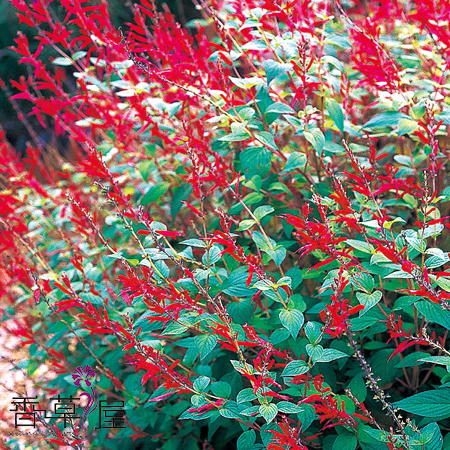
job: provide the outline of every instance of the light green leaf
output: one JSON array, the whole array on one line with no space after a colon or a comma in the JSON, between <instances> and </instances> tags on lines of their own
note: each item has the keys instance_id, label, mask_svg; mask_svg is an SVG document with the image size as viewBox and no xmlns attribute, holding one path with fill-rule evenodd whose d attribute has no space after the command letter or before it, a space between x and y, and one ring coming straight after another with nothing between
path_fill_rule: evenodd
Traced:
<instances>
[{"instance_id":1,"label":"light green leaf","mask_svg":"<svg viewBox=\"0 0 450 450\"><path fill-rule=\"evenodd\" d=\"M357 250L358 250L365 253L371 253L374 251L374 247L366 242L365 241L361 241L350 239L348 239L344 242L346 243Z\"/></svg>"},{"instance_id":2,"label":"light green leaf","mask_svg":"<svg viewBox=\"0 0 450 450\"><path fill-rule=\"evenodd\" d=\"M322 355L319 359L318 358L316 362L320 362L324 363L325 362L329 362L342 358L347 358L350 356L349 355L341 351L334 349L329 348L324 350Z\"/></svg>"},{"instance_id":3,"label":"light green leaf","mask_svg":"<svg viewBox=\"0 0 450 450\"><path fill-rule=\"evenodd\" d=\"M196 392L204 392L209 385L211 381L208 377L204 376L201 376L195 380L193 384L193 387Z\"/></svg>"},{"instance_id":4,"label":"light green leaf","mask_svg":"<svg viewBox=\"0 0 450 450\"><path fill-rule=\"evenodd\" d=\"M353 274L352 274L350 278L350 281L352 285L356 288L364 291L369 294L373 291L374 285L374 280L372 276L365 272L357 272Z\"/></svg>"},{"instance_id":5,"label":"light green leaf","mask_svg":"<svg viewBox=\"0 0 450 450\"><path fill-rule=\"evenodd\" d=\"M259 412L261 415L266 421L268 423L272 422L273 420L276 416L278 412L278 410L277 405L276 405L272 403L270 404L264 404L260 405L259 410Z\"/></svg>"},{"instance_id":6,"label":"light green leaf","mask_svg":"<svg viewBox=\"0 0 450 450\"><path fill-rule=\"evenodd\" d=\"M330 116L342 134L343 132L344 134L344 117L343 112L341 107L336 100L335 100L331 98L327 98L326 101L326 108Z\"/></svg>"},{"instance_id":7,"label":"light green leaf","mask_svg":"<svg viewBox=\"0 0 450 450\"><path fill-rule=\"evenodd\" d=\"M252 388L245 388L238 393L236 400L238 404L246 402L249 402L257 398L255 394L254 393Z\"/></svg>"},{"instance_id":8,"label":"light green leaf","mask_svg":"<svg viewBox=\"0 0 450 450\"><path fill-rule=\"evenodd\" d=\"M288 73L292 69L292 65L288 63L280 63L276 61L272 60L267 60L263 63L267 78L267 83L270 84L270 82L279 76Z\"/></svg>"},{"instance_id":9,"label":"light green leaf","mask_svg":"<svg viewBox=\"0 0 450 450\"><path fill-rule=\"evenodd\" d=\"M412 133L413 131L417 130L418 126L417 122L413 120L404 118L401 118L398 123L398 135L401 136Z\"/></svg>"},{"instance_id":10,"label":"light green leaf","mask_svg":"<svg viewBox=\"0 0 450 450\"><path fill-rule=\"evenodd\" d=\"M274 150L278 149L273 136L273 135L268 132L264 131L262 131L257 134L256 135L258 140L268 147Z\"/></svg>"},{"instance_id":11,"label":"light green leaf","mask_svg":"<svg viewBox=\"0 0 450 450\"><path fill-rule=\"evenodd\" d=\"M73 64L74 62L73 60L65 57L58 57L54 59L53 59L52 63L56 65L63 66L69 66Z\"/></svg>"},{"instance_id":12,"label":"light green leaf","mask_svg":"<svg viewBox=\"0 0 450 450\"><path fill-rule=\"evenodd\" d=\"M360 317L367 313L367 312L381 300L382 296L382 295L381 291L375 291L371 294L369 294L361 292L357 292L356 294L357 298L361 305L365 307L363 311L361 311L360 316Z\"/></svg>"},{"instance_id":13,"label":"light green leaf","mask_svg":"<svg viewBox=\"0 0 450 450\"><path fill-rule=\"evenodd\" d=\"M269 106L266 110L266 114L269 113L292 114L296 114L296 113L291 107L286 104L282 103L273 103L273 104Z\"/></svg>"},{"instance_id":14,"label":"light green leaf","mask_svg":"<svg viewBox=\"0 0 450 450\"><path fill-rule=\"evenodd\" d=\"M307 160L306 155L297 152L293 152L289 157L285 167L283 168L283 172L288 172L293 170L299 167L303 167L305 164Z\"/></svg>"},{"instance_id":15,"label":"light green leaf","mask_svg":"<svg viewBox=\"0 0 450 450\"><path fill-rule=\"evenodd\" d=\"M277 266L278 268L284 260L287 254L286 250L283 246L279 245L272 249L268 248L266 249L266 253L270 256Z\"/></svg>"},{"instance_id":16,"label":"light green leaf","mask_svg":"<svg viewBox=\"0 0 450 450\"><path fill-rule=\"evenodd\" d=\"M450 357L446 356L430 356L422 358L418 361L424 362L428 362L434 364L449 366L450 366Z\"/></svg>"},{"instance_id":17,"label":"light green leaf","mask_svg":"<svg viewBox=\"0 0 450 450\"><path fill-rule=\"evenodd\" d=\"M304 409L300 406L290 402L286 401L282 401L277 404L278 410L280 412L287 414L294 414L302 412Z\"/></svg>"},{"instance_id":18,"label":"light green leaf","mask_svg":"<svg viewBox=\"0 0 450 450\"><path fill-rule=\"evenodd\" d=\"M306 336L311 344L314 345L320 342L322 334L320 325L318 323L310 321L305 325L305 329L304 329Z\"/></svg>"},{"instance_id":19,"label":"light green leaf","mask_svg":"<svg viewBox=\"0 0 450 450\"><path fill-rule=\"evenodd\" d=\"M241 221L237 230L238 231L244 231L249 229L257 223L253 220L251 219L247 219L242 221Z\"/></svg>"},{"instance_id":20,"label":"light green leaf","mask_svg":"<svg viewBox=\"0 0 450 450\"><path fill-rule=\"evenodd\" d=\"M194 341L200 353L200 358L203 359L215 348L217 341L217 336L215 335L197 335L199 336L195 336Z\"/></svg>"},{"instance_id":21,"label":"light green leaf","mask_svg":"<svg viewBox=\"0 0 450 450\"><path fill-rule=\"evenodd\" d=\"M396 127L401 119L411 119L406 114L395 111L388 111L377 115L368 121L362 128L366 129L373 128Z\"/></svg>"},{"instance_id":22,"label":"light green leaf","mask_svg":"<svg viewBox=\"0 0 450 450\"><path fill-rule=\"evenodd\" d=\"M304 132L304 136L307 141L311 143L311 144L317 151L320 154L324 146L325 142L325 138L323 134L320 129L316 128L314 128Z\"/></svg>"},{"instance_id":23,"label":"light green leaf","mask_svg":"<svg viewBox=\"0 0 450 450\"><path fill-rule=\"evenodd\" d=\"M292 361L287 364L282 373L283 378L284 377L292 377L303 374L307 372L308 372L309 368L308 364L304 361L300 360L295 360L297 361Z\"/></svg>"},{"instance_id":24,"label":"light green leaf","mask_svg":"<svg viewBox=\"0 0 450 450\"><path fill-rule=\"evenodd\" d=\"M260 221L262 218L271 213L275 210L274 209L272 206L268 205L264 205L255 209L254 213L253 213L257 220Z\"/></svg>"},{"instance_id":25,"label":"light green leaf","mask_svg":"<svg viewBox=\"0 0 450 450\"><path fill-rule=\"evenodd\" d=\"M294 309L290 310L285 309L280 311L279 316L281 322L286 329L288 329L294 339L296 339L301 328L304 322L304 318L303 314L299 311Z\"/></svg>"},{"instance_id":26,"label":"light green leaf","mask_svg":"<svg viewBox=\"0 0 450 450\"><path fill-rule=\"evenodd\" d=\"M189 239L181 242L180 244L189 246L194 247L205 248L207 247L205 242L199 239Z\"/></svg>"}]
</instances>

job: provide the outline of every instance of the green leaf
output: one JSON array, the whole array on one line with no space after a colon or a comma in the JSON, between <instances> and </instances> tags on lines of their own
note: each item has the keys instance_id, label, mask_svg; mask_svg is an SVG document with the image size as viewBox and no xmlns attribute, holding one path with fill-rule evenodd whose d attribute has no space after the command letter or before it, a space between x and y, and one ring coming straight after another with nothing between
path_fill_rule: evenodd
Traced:
<instances>
[{"instance_id":1,"label":"green leaf","mask_svg":"<svg viewBox=\"0 0 450 450\"><path fill-rule=\"evenodd\" d=\"M296 114L296 113L291 107L286 104L282 103L273 103L273 104L269 106L266 110L266 114L269 113L292 114Z\"/></svg>"},{"instance_id":2,"label":"green leaf","mask_svg":"<svg viewBox=\"0 0 450 450\"><path fill-rule=\"evenodd\" d=\"M143 179L147 182L150 174L155 168L155 165L153 161L149 160L143 160L138 163L138 168L141 175Z\"/></svg>"},{"instance_id":3,"label":"green leaf","mask_svg":"<svg viewBox=\"0 0 450 450\"><path fill-rule=\"evenodd\" d=\"M324 146L325 142L325 138L323 134L320 129L316 128L314 128L304 132L304 136L307 141L311 143L311 144L317 151L320 154Z\"/></svg>"},{"instance_id":4,"label":"green leaf","mask_svg":"<svg viewBox=\"0 0 450 450\"><path fill-rule=\"evenodd\" d=\"M341 351L334 349L329 348L324 350L321 357L316 360L316 362L329 362L342 358L347 358L350 356L349 355Z\"/></svg>"},{"instance_id":5,"label":"green leaf","mask_svg":"<svg viewBox=\"0 0 450 450\"><path fill-rule=\"evenodd\" d=\"M265 252L270 248L268 243L266 239L262 233L256 231L252 233L252 238L255 243L259 249ZM271 238L267 238L272 246L274 246L277 244Z\"/></svg>"},{"instance_id":6,"label":"green leaf","mask_svg":"<svg viewBox=\"0 0 450 450\"><path fill-rule=\"evenodd\" d=\"M351 391L351 392L357 399L358 401L363 402L365 401L367 394L367 388L364 379L361 374L359 374L352 378L347 388Z\"/></svg>"},{"instance_id":7,"label":"green leaf","mask_svg":"<svg viewBox=\"0 0 450 450\"><path fill-rule=\"evenodd\" d=\"M361 251L362 252L371 254L374 250L373 246L364 241L360 241L351 239L347 239L345 242L357 250Z\"/></svg>"},{"instance_id":8,"label":"green leaf","mask_svg":"<svg viewBox=\"0 0 450 450\"><path fill-rule=\"evenodd\" d=\"M272 403L270 404L264 404L260 405L259 410L259 412L261 415L266 421L268 423L272 422L273 420L276 416L278 412L278 410L277 405L276 405Z\"/></svg>"},{"instance_id":9,"label":"green leaf","mask_svg":"<svg viewBox=\"0 0 450 450\"><path fill-rule=\"evenodd\" d=\"M163 195L167 192L170 186L170 184L166 182L163 182L151 187L140 200L139 203L140 204L144 206L147 205L152 202L156 201Z\"/></svg>"},{"instance_id":10,"label":"green leaf","mask_svg":"<svg viewBox=\"0 0 450 450\"><path fill-rule=\"evenodd\" d=\"M193 387L196 392L204 392L209 385L211 380L208 377L204 376L200 376L200 377L196 379L193 383Z\"/></svg>"},{"instance_id":11,"label":"green leaf","mask_svg":"<svg viewBox=\"0 0 450 450\"><path fill-rule=\"evenodd\" d=\"M265 148L261 147L249 147L242 151L240 158L241 164L241 168L245 175L247 179L251 179L253 176L258 175L262 178L265 177L270 170L272 153Z\"/></svg>"},{"instance_id":12,"label":"green leaf","mask_svg":"<svg viewBox=\"0 0 450 450\"><path fill-rule=\"evenodd\" d=\"M299 167L303 167L305 164L307 160L306 155L303 154L298 152L293 152L295 153L290 154L287 162L285 167L283 168L283 172L288 172L293 170Z\"/></svg>"},{"instance_id":13,"label":"green leaf","mask_svg":"<svg viewBox=\"0 0 450 450\"><path fill-rule=\"evenodd\" d=\"M279 245L272 249L268 248L267 247L266 252L276 264L278 268L284 260L287 254L287 251L283 246Z\"/></svg>"},{"instance_id":14,"label":"green leaf","mask_svg":"<svg viewBox=\"0 0 450 450\"><path fill-rule=\"evenodd\" d=\"M417 447L416 444L416 440L411 442L413 450L441 450L443 446L443 437L440 429L437 423L431 423L426 426L420 430L420 437L417 441Z\"/></svg>"},{"instance_id":15,"label":"green leaf","mask_svg":"<svg viewBox=\"0 0 450 450\"><path fill-rule=\"evenodd\" d=\"M288 288L292 288L292 281L291 277L287 276L285 276L281 278L276 282L277 286L285 286L283 285L290 287Z\"/></svg>"},{"instance_id":16,"label":"green leaf","mask_svg":"<svg viewBox=\"0 0 450 450\"><path fill-rule=\"evenodd\" d=\"M254 290L247 288L246 283L248 276L248 271L244 268L241 268L234 270L224 282L222 286L223 292L228 295L233 296L240 298L251 297L255 294ZM255 276L253 282L255 282L256 278Z\"/></svg>"},{"instance_id":17,"label":"green leaf","mask_svg":"<svg viewBox=\"0 0 450 450\"><path fill-rule=\"evenodd\" d=\"M304 329L306 336L311 344L314 345L320 342L322 333L320 325L318 323L310 321L306 324Z\"/></svg>"},{"instance_id":18,"label":"green leaf","mask_svg":"<svg viewBox=\"0 0 450 450\"><path fill-rule=\"evenodd\" d=\"M264 82L261 78L257 77L251 77L243 78L231 77L231 75L228 79L234 84L239 87L247 90L254 86L263 84Z\"/></svg>"},{"instance_id":19,"label":"green leaf","mask_svg":"<svg viewBox=\"0 0 450 450\"><path fill-rule=\"evenodd\" d=\"M253 407L246 408L241 411L241 414L245 416L253 416L257 414L258 414L259 410L259 406L251 406Z\"/></svg>"},{"instance_id":20,"label":"green leaf","mask_svg":"<svg viewBox=\"0 0 450 450\"><path fill-rule=\"evenodd\" d=\"M228 401L225 405L225 407L220 410L219 411L220 415L226 418L232 419L241 418L240 415L241 412L239 407L236 402L232 401Z\"/></svg>"},{"instance_id":21,"label":"green leaf","mask_svg":"<svg viewBox=\"0 0 450 450\"><path fill-rule=\"evenodd\" d=\"M254 214L254 215L259 222L262 218L271 213L275 210L274 209L272 206L268 205L264 205L255 209Z\"/></svg>"},{"instance_id":22,"label":"green leaf","mask_svg":"<svg viewBox=\"0 0 450 450\"><path fill-rule=\"evenodd\" d=\"M200 358L203 359L215 348L217 341L217 336L215 335L197 335L199 336L195 336L194 341L200 353Z\"/></svg>"},{"instance_id":23,"label":"green leaf","mask_svg":"<svg viewBox=\"0 0 450 450\"><path fill-rule=\"evenodd\" d=\"M249 138L250 138L250 134L245 130L244 129L244 125L240 123L239 124L235 123L233 123L231 127L233 133L223 136L217 140L220 140L218 141L233 142L238 142L243 141Z\"/></svg>"},{"instance_id":24,"label":"green leaf","mask_svg":"<svg viewBox=\"0 0 450 450\"><path fill-rule=\"evenodd\" d=\"M413 276L407 272L401 270L397 270L388 275L383 278L388 279L409 279L413 278Z\"/></svg>"},{"instance_id":25,"label":"green leaf","mask_svg":"<svg viewBox=\"0 0 450 450\"><path fill-rule=\"evenodd\" d=\"M265 145L270 148L274 150L278 149L273 136L273 135L268 132L264 131L261 131L256 135L258 140Z\"/></svg>"},{"instance_id":26,"label":"green leaf","mask_svg":"<svg viewBox=\"0 0 450 450\"><path fill-rule=\"evenodd\" d=\"M205 252L202 258L202 263L205 265L209 264L212 265L218 262L221 258L221 250L218 246L214 245L210 247L209 251Z\"/></svg>"},{"instance_id":27,"label":"green leaf","mask_svg":"<svg viewBox=\"0 0 450 450\"><path fill-rule=\"evenodd\" d=\"M73 54L72 55L72 59L75 61L85 57L86 55L87 57L87 52L83 51L78 51Z\"/></svg>"},{"instance_id":28,"label":"green leaf","mask_svg":"<svg viewBox=\"0 0 450 450\"><path fill-rule=\"evenodd\" d=\"M421 358L427 357L428 355L427 353L423 352L415 352L410 354L409 354L403 358L400 362L396 364L396 368L408 367L412 367L424 364L424 363Z\"/></svg>"},{"instance_id":29,"label":"green leaf","mask_svg":"<svg viewBox=\"0 0 450 450\"><path fill-rule=\"evenodd\" d=\"M301 328L304 322L304 318L303 314L299 311L294 309L290 310L285 309L280 311L279 316L280 320L284 327L288 329L295 341Z\"/></svg>"},{"instance_id":30,"label":"green leaf","mask_svg":"<svg viewBox=\"0 0 450 450\"><path fill-rule=\"evenodd\" d=\"M341 107L336 100L327 97L326 102L326 108L332 119L342 134L344 133L344 117L343 112Z\"/></svg>"},{"instance_id":31,"label":"green leaf","mask_svg":"<svg viewBox=\"0 0 450 450\"><path fill-rule=\"evenodd\" d=\"M74 61L71 59L64 57L58 57L54 59L53 59L52 63L56 65L63 66L68 66L72 65Z\"/></svg>"},{"instance_id":32,"label":"green leaf","mask_svg":"<svg viewBox=\"0 0 450 450\"><path fill-rule=\"evenodd\" d=\"M181 208L182 204L181 202L185 200L190 195L193 190L192 186L188 184L182 184L179 188L175 189L171 205L171 211L172 221L174 221L176 216Z\"/></svg>"},{"instance_id":33,"label":"green leaf","mask_svg":"<svg viewBox=\"0 0 450 450\"><path fill-rule=\"evenodd\" d=\"M336 68L341 72L344 73L345 71L345 69L343 65L340 60L335 57L331 55L325 55L320 59L323 61L330 64Z\"/></svg>"},{"instance_id":34,"label":"green leaf","mask_svg":"<svg viewBox=\"0 0 450 450\"><path fill-rule=\"evenodd\" d=\"M295 414L299 413L303 411L302 407L293 403L286 401L282 401L277 404L278 410L280 412L287 414Z\"/></svg>"},{"instance_id":35,"label":"green leaf","mask_svg":"<svg viewBox=\"0 0 450 450\"><path fill-rule=\"evenodd\" d=\"M240 403L249 402L257 398L257 397L254 393L252 388L246 388L244 389L238 393L236 400L238 404Z\"/></svg>"},{"instance_id":36,"label":"green leaf","mask_svg":"<svg viewBox=\"0 0 450 450\"><path fill-rule=\"evenodd\" d=\"M295 289L301 284L303 279L300 270L297 266L296 266L292 268L285 274L288 276L292 279L292 288ZM294 294L298 297L300 295L298 294Z\"/></svg>"},{"instance_id":37,"label":"green leaf","mask_svg":"<svg viewBox=\"0 0 450 450\"><path fill-rule=\"evenodd\" d=\"M382 296L382 295L381 291L375 291L371 294L369 294L361 292L357 292L356 294L357 298L361 305L365 307L363 311L360 312L360 317L367 313L367 312L381 300Z\"/></svg>"},{"instance_id":38,"label":"green leaf","mask_svg":"<svg viewBox=\"0 0 450 450\"><path fill-rule=\"evenodd\" d=\"M188 328L187 326L181 325L181 324L177 322L173 322L167 326L162 334L163 335L176 335L183 334Z\"/></svg>"},{"instance_id":39,"label":"green leaf","mask_svg":"<svg viewBox=\"0 0 450 450\"><path fill-rule=\"evenodd\" d=\"M270 82L279 76L288 73L292 68L291 64L282 63L272 60L267 60L263 63L267 78L267 84L270 84Z\"/></svg>"},{"instance_id":40,"label":"green leaf","mask_svg":"<svg viewBox=\"0 0 450 450\"><path fill-rule=\"evenodd\" d=\"M342 155L346 153L345 148L342 146L333 142L327 141L326 141L324 145L324 151L330 153L334 154L338 154Z\"/></svg>"},{"instance_id":41,"label":"green leaf","mask_svg":"<svg viewBox=\"0 0 450 450\"><path fill-rule=\"evenodd\" d=\"M446 356L429 356L422 358L418 361L441 365L450 366L450 357Z\"/></svg>"},{"instance_id":42,"label":"green leaf","mask_svg":"<svg viewBox=\"0 0 450 450\"><path fill-rule=\"evenodd\" d=\"M440 253L432 256L425 261L425 266L430 269L436 268L441 266L447 263L450 259L448 255L448 253L444 253L442 250L438 249L435 250L440 250ZM430 249L426 252L429 253L430 251L435 249Z\"/></svg>"},{"instance_id":43,"label":"green leaf","mask_svg":"<svg viewBox=\"0 0 450 450\"><path fill-rule=\"evenodd\" d=\"M249 322L252 317L254 309L254 305L250 298L246 298L239 301L229 302L226 307L231 317L233 322L237 324L244 324L247 322Z\"/></svg>"},{"instance_id":44,"label":"green leaf","mask_svg":"<svg viewBox=\"0 0 450 450\"><path fill-rule=\"evenodd\" d=\"M303 374L307 372L308 372L309 368L308 364L304 361L300 360L295 360L297 361L292 361L287 364L282 373L283 378L284 377L292 377Z\"/></svg>"},{"instance_id":45,"label":"green leaf","mask_svg":"<svg viewBox=\"0 0 450 450\"><path fill-rule=\"evenodd\" d=\"M332 450L355 450L358 444L356 436L352 434L346 433L347 434L342 434L338 435L333 444Z\"/></svg>"},{"instance_id":46,"label":"green leaf","mask_svg":"<svg viewBox=\"0 0 450 450\"><path fill-rule=\"evenodd\" d=\"M254 430L250 430L246 431L240 435L237 441L237 450L251 450L253 446L256 441L256 434Z\"/></svg>"},{"instance_id":47,"label":"green leaf","mask_svg":"<svg viewBox=\"0 0 450 450\"><path fill-rule=\"evenodd\" d=\"M322 346L320 345L315 345L307 344L306 346L306 350L308 354L311 358L314 363L316 363L318 359L322 357L324 350Z\"/></svg>"},{"instance_id":48,"label":"green leaf","mask_svg":"<svg viewBox=\"0 0 450 450\"><path fill-rule=\"evenodd\" d=\"M446 277L440 277L436 279L436 282L440 288L441 287L444 290L448 292L450 292L450 279Z\"/></svg>"},{"instance_id":49,"label":"green leaf","mask_svg":"<svg viewBox=\"0 0 450 450\"><path fill-rule=\"evenodd\" d=\"M398 122L398 135L401 136L411 133L416 130L417 130L418 126L417 122L411 119L407 118L401 118Z\"/></svg>"},{"instance_id":50,"label":"green leaf","mask_svg":"<svg viewBox=\"0 0 450 450\"><path fill-rule=\"evenodd\" d=\"M257 192L252 192L244 197L242 200L246 205L250 205L258 203L263 200L264 196L264 195Z\"/></svg>"},{"instance_id":51,"label":"green leaf","mask_svg":"<svg viewBox=\"0 0 450 450\"><path fill-rule=\"evenodd\" d=\"M363 129L373 128L396 127L401 119L410 119L406 114L395 111L388 111L377 115L364 124Z\"/></svg>"},{"instance_id":52,"label":"green leaf","mask_svg":"<svg viewBox=\"0 0 450 450\"><path fill-rule=\"evenodd\" d=\"M364 290L365 292L369 294L373 291L374 285L374 278L365 272L356 272L350 277L350 281L351 283L355 288Z\"/></svg>"},{"instance_id":53,"label":"green leaf","mask_svg":"<svg viewBox=\"0 0 450 450\"><path fill-rule=\"evenodd\" d=\"M336 47L341 50L348 50L352 48L352 46L347 37L342 35L333 34L326 36L325 44L328 44Z\"/></svg>"},{"instance_id":54,"label":"green leaf","mask_svg":"<svg viewBox=\"0 0 450 450\"><path fill-rule=\"evenodd\" d=\"M191 247L206 248L207 246L205 242L199 239L189 239L181 242L180 244L189 246Z\"/></svg>"},{"instance_id":55,"label":"green leaf","mask_svg":"<svg viewBox=\"0 0 450 450\"><path fill-rule=\"evenodd\" d=\"M247 219L241 221L237 230L238 231L245 231L249 229L257 223L252 219Z\"/></svg>"},{"instance_id":56,"label":"green leaf","mask_svg":"<svg viewBox=\"0 0 450 450\"><path fill-rule=\"evenodd\" d=\"M450 417L450 390L445 388L432 390L413 395L394 403L393 406L401 409L415 415L426 417L430 417L442 419L445 418Z\"/></svg>"},{"instance_id":57,"label":"green leaf","mask_svg":"<svg viewBox=\"0 0 450 450\"><path fill-rule=\"evenodd\" d=\"M438 324L449 330L450 330L450 312L443 309L438 305L425 301L420 301L414 304L421 315L424 315L427 321Z\"/></svg>"},{"instance_id":58,"label":"green leaf","mask_svg":"<svg viewBox=\"0 0 450 450\"><path fill-rule=\"evenodd\" d=\"M229 398L231 394L231 388L230 384L224 381L216 381L218 382L214 382L211 386L211 390L213 394L219 397L224 398Z\"/></svg>"}]
</instances>

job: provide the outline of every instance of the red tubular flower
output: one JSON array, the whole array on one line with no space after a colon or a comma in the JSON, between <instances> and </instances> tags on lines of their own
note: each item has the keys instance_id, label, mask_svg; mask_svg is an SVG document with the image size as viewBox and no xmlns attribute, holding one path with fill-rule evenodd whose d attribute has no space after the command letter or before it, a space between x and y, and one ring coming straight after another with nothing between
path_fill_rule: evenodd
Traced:
<instances>
[{"instance_id":1,"label":"red tubular flower","mask_svg":"<svg viewBox=\"0 0 450 450\"><path fill-rule=\"evenodd\" d=\"M179 237L184 235L183 233L174 231L162 230L156 230L155 233L166 237L170 237L174 238Z\"/></svg>"},{"instance_id":2,"label":"red tubular flower","mask_svg":"<svg viewBox=\"0 0 450 450\"><path fill-rule=\"evenodd\" d=\"M352 29L351 34L353 40L352 51L352 59L355 69L362 73L366 78L359 83L371 88L386 88L391 91L395 91L400 89L401 80L397 66L395 62L387 53L383 45L379 43L380 29L377 27L376 22L369 18L362 23L360 28Z\"/></svg>"}]
</instances>

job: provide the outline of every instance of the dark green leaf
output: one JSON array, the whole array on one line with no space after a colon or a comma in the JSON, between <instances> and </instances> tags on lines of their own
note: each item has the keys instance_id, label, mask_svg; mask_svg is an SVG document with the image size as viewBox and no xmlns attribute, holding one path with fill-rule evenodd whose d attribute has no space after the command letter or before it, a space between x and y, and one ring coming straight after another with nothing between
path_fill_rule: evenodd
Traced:
<instances>
[{"instance_id":1,"label":"dark green leaf","mask_svg":"<svg viewBox=\"0 0 450 450\"><path fill-rule=\"evenodd\" d=\"M250 450L252 449L253 445L256 441L256 434L254 430L249 430L247 431L246 431L240 435L237 441L237 450Z\"/></svg>"},{"instance_id":2,"label":"dark green leaf","mask_svg":"<svg viewBox=\"0 0 450 450\"><path fill-rule=\"evenodd\" d=\"M440 388L442 389L431 390L410 396L392 404L392 405L410 413L425 417L435 417L440 419L450 417L450 390L446 388Z\"/></svg>"}]
</instances>

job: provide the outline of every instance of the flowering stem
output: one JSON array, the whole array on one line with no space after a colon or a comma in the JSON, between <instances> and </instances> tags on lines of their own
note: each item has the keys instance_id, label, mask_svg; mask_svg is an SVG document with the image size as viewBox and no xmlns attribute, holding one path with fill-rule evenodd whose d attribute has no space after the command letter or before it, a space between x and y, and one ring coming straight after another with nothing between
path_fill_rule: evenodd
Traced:
<instances>
[{"instance_id":1,"label":"flowering stem","mask_svg":"<svg viewBox=\"0 0 450 450\"><path fill-rule=\"evenodd\" d=\"M348 323L347 322L345 332L349 341L350 346L354 352L354 355L363 370L365 378L366 378L369 386L374 393L374 399L379 400L388 414L394 421L399 429L403 439L406 450L412 450L408 442L408 437L405 431L405 424L401 420L401 416L397 414L396 410L386 399L386 394L379 386L377 380L374 376L371 368L369 364L358 347L357 343L353 336L354 336Z\"/></svg>"}]
</instances>

